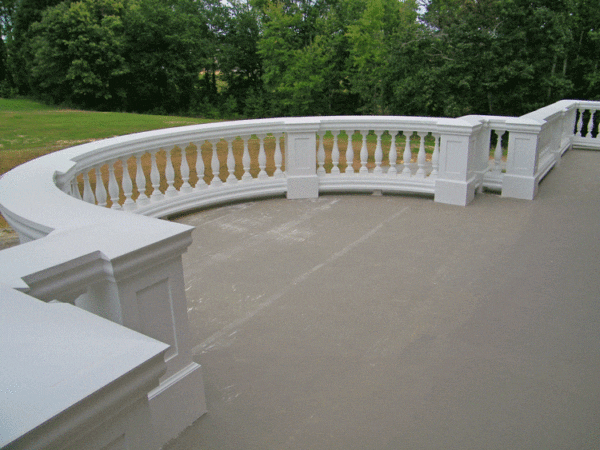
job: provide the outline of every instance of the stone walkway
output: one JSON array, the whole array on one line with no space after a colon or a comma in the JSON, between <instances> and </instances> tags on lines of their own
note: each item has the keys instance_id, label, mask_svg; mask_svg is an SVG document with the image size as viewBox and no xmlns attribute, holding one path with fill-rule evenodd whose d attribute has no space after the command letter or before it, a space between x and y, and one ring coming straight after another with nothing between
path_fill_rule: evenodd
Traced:
<instances>
[{"instance_id":1,"label":"stone walkway","mask_svg":"<svg viewBox=\"0 0 600 450\"><path fill-rule=\"evenodd\" d=\"M165 448L170 449L238 449L600 449L600 154L571 150L542 183L535 201L507 200L493 194L481 194L466 208L437 204L427 198L395 196L324 196L314 201L277 199L226 206L179 218L179 222L196 226L194 243L184 258L190 323L196 361L203 366L209 412Z\"/></svg>"}]
</instances>

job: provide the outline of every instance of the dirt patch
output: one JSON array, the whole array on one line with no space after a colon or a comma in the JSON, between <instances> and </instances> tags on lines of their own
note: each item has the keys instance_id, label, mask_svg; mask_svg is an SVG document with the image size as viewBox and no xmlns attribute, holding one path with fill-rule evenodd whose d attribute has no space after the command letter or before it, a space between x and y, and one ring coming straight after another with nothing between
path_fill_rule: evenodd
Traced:
<instances>
[{"instance_id":1,"label":"dirt patch","mask_svg":"<svg viewBox=\"0 0 600 450\"><path fill-rule=\"evenodd\" d=\"M0 250L15 246L19 244L19 240L18 236L16 232L10 228L0 228Z\"/></svg>"}]
</instances>

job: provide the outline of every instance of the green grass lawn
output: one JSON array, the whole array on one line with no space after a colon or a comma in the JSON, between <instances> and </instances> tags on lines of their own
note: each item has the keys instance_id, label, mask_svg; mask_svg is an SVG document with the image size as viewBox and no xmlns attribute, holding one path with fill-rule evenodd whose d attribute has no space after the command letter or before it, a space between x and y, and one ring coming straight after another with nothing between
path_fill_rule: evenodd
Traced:
<instances>
[{"instance_id":1,"label":"green grass lawn","mask_svg":"<svg viewBox=\"0 0 600 450\"><path fill-rule=\"evenodd\" d=\"M210 120L196 118L105 112L93 112L55 108L34 101L21 99L0 99L0 175L16 166L37 157L57 150L94 140L149 130L211 122Z\"/></svg>"}]
</instances>

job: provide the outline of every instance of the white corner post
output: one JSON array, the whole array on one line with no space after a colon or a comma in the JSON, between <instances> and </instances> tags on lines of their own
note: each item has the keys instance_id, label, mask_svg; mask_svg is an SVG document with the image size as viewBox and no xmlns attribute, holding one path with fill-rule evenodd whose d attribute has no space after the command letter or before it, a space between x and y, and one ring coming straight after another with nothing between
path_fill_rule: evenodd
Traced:
<instances>
[{"instance_id":1,"label":"white corner post","mask_svg":"<svg viewBox=\"0 0 600 450\"><path fill-rule=\"evenodd\" d=\"M287 136L285 150L285 172L287 180L287 199L317 198L319 194L319 178L316 172L316 133L320 124L319 120L311 119L288 119L286 123Z\"/></svg>"},{"instance_id":2,"label":"white corner post","mask_svg":"<svg viewBox=\"0 0 600 450\"><path fill-rule=\"evenodd\" d=\"M136 264L133 272L128 260L136 255L127 255L124 261L113 261L114 284L118 292L123 315L123 325L171 345L165 356L168 371L161 377L159 386L150 392L148 396L155 431L161 446L176 437L202 415L207 412L201 366L192 360L182 261L182 254L191 242L191 235L187 243L179 243L173 242L173 246L166 245L170 250L170 254L157 255L143 264ZM177 248L179 244L184 244L184 248ZM142 253L138 257L145 257Z\"/></svg>"},{"instance_id":3,"label":"white corner post","mask_svg":"<svg viewBox=\"0 0 600 450\"><path fill-rule=\"evenodd\" d=\"M153 428L157 439L155 447L160 447L177 436L207 411L201 368L192 358L183 272L182 255L191 243L191 227L135 216L123 216L123 221L112 228L108 226L100 237L91 229L86 232L94 236L92 246L99 250L57 267L52 267L23 278L30 288L30 295L48 301L55 299L74 303L79 307L169 345L165 355L166 373L161 376L159 385L148 393ZM68 231L60 236L66 242L55 242L56 247L66 247L71 236ZM120 243L113 242L118 230L124 235ZM131 231L126 231L126 223L131 223ZM124 249L128 240L131 244ZM78 233L86 233L85 228Z\"/></svg>"},{"instance_id":4,"label":"white corner post","mask_svg":"<svg viewBox=\"0 0 600 450\"><path fill-rule=\"evenodd\" d=\"M538 144L539 136L543 124L537 120L527 119L515 119L506 121L507 130L509 131L509 139L506 172L503 177L502 190L501 196L505 197L532 200L537 193L539 181L538 173Z\"/></svg>"},{"instance_id":5,"label":"white corner post","mask_svg":"<svg viewBox=\"0 0 600 450\"><path fill-rule=\"evenodd\" d=\"M435 182L435 188L434 201L448 204L464 206L471 202L474 198L476 188L480 182L477 171L477 164L479 160L476 155L479 133L482 128L481 123L473 123L460 119L441 119L438 123L438 131L441 135L439 166L439 172Z\"/></svg>"}]
</instances>

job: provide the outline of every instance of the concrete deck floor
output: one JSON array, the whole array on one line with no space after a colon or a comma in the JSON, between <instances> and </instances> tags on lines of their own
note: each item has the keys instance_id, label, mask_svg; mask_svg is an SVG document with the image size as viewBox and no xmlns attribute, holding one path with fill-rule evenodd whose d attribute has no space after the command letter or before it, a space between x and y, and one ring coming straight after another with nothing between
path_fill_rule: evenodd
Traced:
<instances>
[{"instance_id":1,"label":"concrete deck floor","mask_svg":"<svg viewBox=\"0 0 600 450\"><path fill-rule=\"evenodd\" d=\"M570 151L542 183L535 201L508 200L489 193L477 195L473 203L463 208L434 203L431 199L399 196L323 196L316 200L270 200L232 205L183 217L177 220L195 226L194 243L184 259L191 331L196 362L202 364L209 412L165 448L183 449L599 449L600 440L600 153Z\"/></svg>"}]
</instances>

